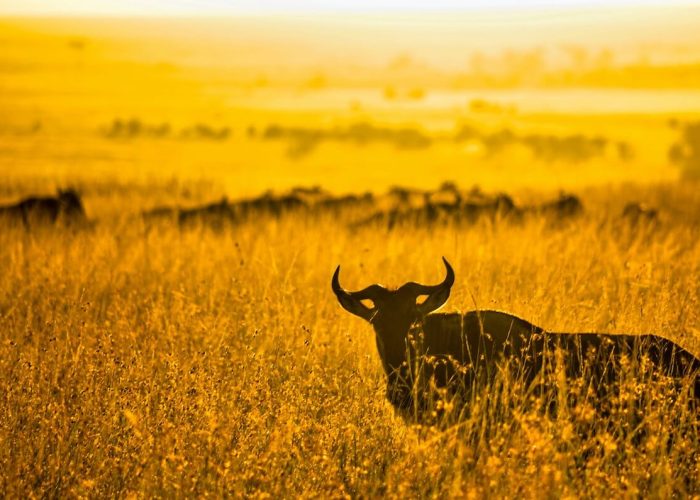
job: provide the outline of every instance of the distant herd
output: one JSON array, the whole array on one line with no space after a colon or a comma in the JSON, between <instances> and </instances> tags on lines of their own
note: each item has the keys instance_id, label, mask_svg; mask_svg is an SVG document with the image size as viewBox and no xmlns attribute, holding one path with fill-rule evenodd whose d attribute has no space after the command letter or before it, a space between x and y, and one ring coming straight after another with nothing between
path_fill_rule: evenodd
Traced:
<instances>
[{"instance_id":1,"label":"distant herd","mask_svg":"<svg viewBox=\"0 0 700 500\"><path fill-rule=\"evenodd\" d=\"M267 193L257 197L237 200L222 199L209 203L188 207L178 205L158 206L141 212L140 218L147 227L170 225L183 229L203 227L219 230L247 221L265 217L280 218L287 215L298 215L340 218L351 229L372 227L390 230L396 227L429 227L441 224L473 224L481 221L518 223L532 217L541 217L554 224L566 222L584 213L583 203L577 195L561 193L558 198L535 205L518 206L510 195L503 193L487 195L477 188L462 192L454 183L445 183L434 191L395 187L382 195L370 193L335 196L318 187L298 187L279 195ZM0 206L0 225L13 225L31 229L50 226L91 227L80 194L74 189L61 190L54 196L31 196L11 204ZM656 223L659 217L658 210L637 202L624 206L620 219L632 225Z\"/></svg>"},{"instance_id":2,"label":"distant herd","mask_svg":"<svg viewBox=\"0 0 700 500\"><path fill-rule=\"evenodd\" d=\"M0 207L0 222L20 224L27 228L41 226L61 224L68 225L81 224L87 221L86 215L81 198L74 189L59 190L56 196L33 196L25 198L16 203Z\"/></svg>"}]
</instances>

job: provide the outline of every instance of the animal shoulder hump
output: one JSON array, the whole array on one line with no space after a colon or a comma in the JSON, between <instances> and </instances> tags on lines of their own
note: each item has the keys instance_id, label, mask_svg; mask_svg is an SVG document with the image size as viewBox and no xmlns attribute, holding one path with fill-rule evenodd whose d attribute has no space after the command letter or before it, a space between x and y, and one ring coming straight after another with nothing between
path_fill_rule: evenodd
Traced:
<instances>
[{"instance_id":1,"label":"animal shoulder hump","mask_svg":"<svg viewBox=\"0 0 700 500\"><path fill-rule=\"evenodd\" d=\"M534 332L540 333L543 329L520 317L503 311L493 310L477 310L475 311L470 311L464 314L464 323L472 327L479 324L479 328L483 328L487 331L491 331Z\"/></svg>"},{"instance_id":2,"label":"animal shoulder hump","mask_svg":"<svg viewBox=\"0 0 700 500\"><path fill-rule=\"evenodd\" d=\"M434 313L426 316L423 323L423 328L426 333L435 333L451 331L453 330L458 331L461 329L462 321L462 315L458 313Z\"/></svg>"}]
</instances>

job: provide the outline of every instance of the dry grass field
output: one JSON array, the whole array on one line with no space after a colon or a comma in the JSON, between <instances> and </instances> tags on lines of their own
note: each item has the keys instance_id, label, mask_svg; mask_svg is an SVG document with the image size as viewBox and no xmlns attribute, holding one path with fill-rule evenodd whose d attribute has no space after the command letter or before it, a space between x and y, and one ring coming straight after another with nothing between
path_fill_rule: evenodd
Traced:
<instances>
[{"instance_id":1,"label":"dry grass field","mask_svg":"<svg viewBox=\"0 0 700 500\"><path fill-rule=\"evenodd\" d=\"M243 494L281 496L463 496L568 496L608 494L666 496L699 491L698 436L688 429L668 448L667 437L692 423L696 415L667 399L662 386L638 424L628 402L621 399L619 411L602 420L594 417L592 405L579 405L555 420L525 406L503 409L486 396L458 426L425 428L404 422L384 399L384 382L370 327L340 310L329 289L330 276L337 262L344 264L346 285L357 289L374 280L397 285L412 279L435 283L441 276L440 254L450 256L458 277L448 309L499 308L559 331L658 332L698 349L700 220L670 220L658 231L619 231L592 216L555 231L536 220L518 227L489 225L383 232L371 229L351 233L332 219L264 219L221 233L203 229L146 232L139 221L113 221L81 233L2 231L2 338L0 369L2 380L2 490L7 494L118 496L136 493L148 496ZM666 210L699 210L697 190L674 187L645 189L637 194L653 199L674 199ZM643 425L649 433L638 443L625 436L632 425ZM631 377L629 391L650 389ZM591 193L590 202L606 200L611 193Z\"/></svg>"},{"instance_id":2,"label":"dry grass field","mask_svg":"<svg viewBox=\"0 0 700 500\"><path fill-rule=\"evenodd\" d=\"M689 163L671 161L667 153L680 134L669 121L693 122L700 112L699 87L686 82L687 99L675 101L661 83L677 62L666 54L666 71L644 66L649 88L624 92L599 85L590 93L572 88L465 90L444 82L444 72L416 71L397 103L386 89L399 75L325 68L323 58L277 66L279 40L261 42L253 29L212 41L177 45L164 27L145 30L136 22L117 27L104 21L0 20L0 205L72 185L80 192L90 224L24 227L4 220L0 233L0 494L7 497L339 497L461 498L698 497L700 493L700 441L697 410L662 381L628 370L604 415L577 380L553 380L556 390L534 395L513 388L506 377L472 395L467 409L441 402L443 411L427 421L396 413L385 397L385 382L371 327L341 309L329 287L335 266L343 265L343 285L355 290L376 282L396 287L410 280L436 284L444 274L440 256L448 257L458 277L444 311L503 309L554 332L658 333L700 354L700 190ZM433 191L442 181L453 181L466 192L477 184L487 193L508 192L519 206L542 203L564 188L581 198L584 214L564 221L537 215L518 221L485 218L469 223L351 225L382 207L382 195L394 184ZM259 195L269 188L280 194L298 186L320 185L335 194L374 192L376 207L257 215L216 229L203 222L180 228L174 219L151 224L140 213L158 206L189 207ZM658 211L657 219L634 221L621 215L627 203L644 203ZM241 46L260 56L222 64L215 48ZM550 413L544 403L566 390L575 400ZM596 136L606 139L602 150L587 151ZM458 133L466 123L478 130L465 138ZM370 83L351 80L358 75L374 74Z\"/></svg>"}]
</instances>

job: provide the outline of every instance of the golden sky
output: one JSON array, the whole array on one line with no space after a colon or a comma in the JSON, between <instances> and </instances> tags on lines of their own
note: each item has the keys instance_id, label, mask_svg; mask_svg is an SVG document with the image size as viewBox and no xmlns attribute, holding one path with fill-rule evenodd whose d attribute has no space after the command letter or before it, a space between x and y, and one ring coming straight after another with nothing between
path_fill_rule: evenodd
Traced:
<instances>
[{"instance_id":1,"label":"golden sky","mask_svg":"<svg viewBox=\"0 0 700 500\"><path fill-rule=\"evenodd\" d=\"M81 0L0 0L0 13L42 15L81 15L92 14L115 15L166 15L219 14L289 12L307 13L314 12L351 11L358 12L397 11L492 10L499 9L519 10L547 8L605 8L618 6L666 6L700 4L700 2L687 0L548 0L433 0L429 2L416 0L303 0L299 1L277 0Z\"/></svg>"}]
</instances>

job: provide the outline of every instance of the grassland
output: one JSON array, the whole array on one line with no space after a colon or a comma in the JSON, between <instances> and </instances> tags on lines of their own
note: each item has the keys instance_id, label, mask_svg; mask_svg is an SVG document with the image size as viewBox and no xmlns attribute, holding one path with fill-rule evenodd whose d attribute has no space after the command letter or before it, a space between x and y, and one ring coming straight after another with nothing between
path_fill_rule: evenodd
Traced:
<instances>
[{"instance_id":1,"label":"grassland","mask_svg":"<svg viewBox=\"0 0 700 500\"><path fill-rule=\"evenodd\" d=\"M94 226L85 230L0 228L0 491L6 497L166 497L203 496L310 497L679 497L700 495L700 439L694 426L698 413L670 396L665 385L628 376L610 415L596 415L589 400L552 416L502 385L477 394L459 424L422 425L398 416L384 397L384 379L370 327L341 310L329 288L334 266L343 264L343 285L355 289L376 281L393 286L411 280L433 283L442 277L441 255L448 256L458 276L446 312L490 307L511 312L553 331L656 332L700 353L700 192L668 160L667 151L678 133L667 125L671 118L695 119L700 108L665 106L668 93L651 91L660 108L612 112L598 102L606 93L597 89L579 109L549 108L533 97L518 100L518 92L487 97L506 107L515 102L518 112L474 110L469 101L487 95L475 89L440 101L430 86L419 101L386 102L384 76L367 89L335 88L309 88L316 62L276 82L253 84L261 72L211 63L218 55L134 36L107 34L87 23L5 20L1 32L6 49L0 56L0 197L3 203L71 184L78 188ZM586 208L584 216L560 226L535 217L523 223L351 229L345 223L362 214L265 217L223 230L144 225L139 212L163 204L186 206L317 183L336 192L382 192L393 183L431 189L446 180L510 193L522 204L548 199L560 188L576 191ZM329 140L301 158L289 157L288 144L251 137L247 130L277 124L323 129L362 122L416 129L434 139L468 122L490 132L510 128L520 133L599 135L630 144L635 155L625 160L606 148L605 154L579 163L539 160L518 146L491 157L467 144L442 141L421 149L403 149L384 143L358 145ZM644 202L659 210L659 223L634 226L619 217L627 202ZM108 136L115 119L150 125L168 124L169 135ZM231 133L220 141L181 133L199 124ZM633 402L640 393L648 395L640 408ZM537 95L551 100L552 89Z\"/></svg>"},{"instance_id":2,"label":"grassland","mask_svg":"<svg viewBox=\"0 0 700 500\"><path fill-rule=\"evenodd\" d=\"M24 230L2 232L2 339L0 373L3 382L1 440L2 490L9 495L191 495L211 494L373 496L382 494L420 496L566 496L615 494L663 496L698 492L698 437L690 431L667 449L666 438L695 417L661 391L642 423L651 433L639 443L624 434L634 418L624 410L593 423L582 407L554 420L522 404L508 412L483 403L459 427L425 428L404 422L385 401L383 376L369 326L343 312L330 294L329 279L335 264L343 263L346 286L358 288L373 280L396 285L408 280L437 281L441 275L439 255L449 255L459 277L449 303L450 310L492 307L507 310L558 331L660 332L697 350L700 221L677 217L657 232L619 231L601 224L599 211L568 227L554 230L537 220L522 226L491 226L379 232L369 229L352 233L332 219L267 219L222 233L203 230L145 232L139 220L104 221L91 232L28 234ZM700 207L697 191L674 186L638 192L652 200L674 199L667 213ZM610 199L610 193L592 193L586 203Z\"/></svg>"}]
</instances>

